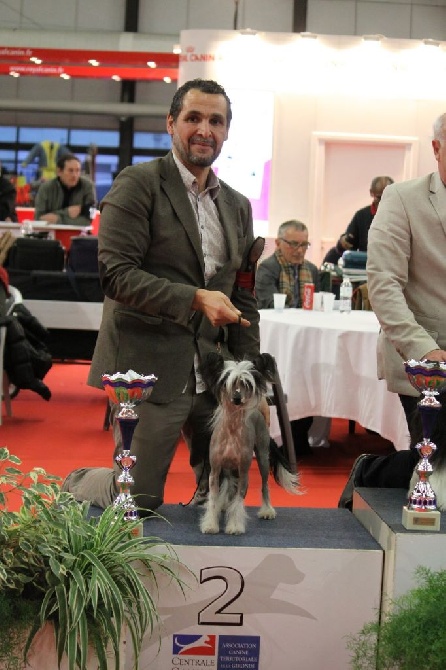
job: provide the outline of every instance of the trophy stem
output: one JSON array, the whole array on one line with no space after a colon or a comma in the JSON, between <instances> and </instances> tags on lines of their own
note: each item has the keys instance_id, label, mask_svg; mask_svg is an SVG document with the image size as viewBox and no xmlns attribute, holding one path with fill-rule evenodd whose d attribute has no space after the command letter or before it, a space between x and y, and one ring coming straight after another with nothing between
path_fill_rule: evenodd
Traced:
<instances>
[{"instance_id":1,"label":"trophy stem","mask_svg":"<svg viewBox=\"0 0 446 670\"><path fill-rule=\"evenodd\" d=\"M114 502L114 507L124 510L124 520L129 521L134 521L139 519L139 515L133 498L130 492L130 488L135 483L130 471L136 463L136 457L130 453L131 444L134 432L139 420L136 414L132 417L118 416L117 419L121 434L123 446L123 450L115 457L115 461L122 471L117 481L119 485L120 492Z\"/></svg>"}]
</instances>

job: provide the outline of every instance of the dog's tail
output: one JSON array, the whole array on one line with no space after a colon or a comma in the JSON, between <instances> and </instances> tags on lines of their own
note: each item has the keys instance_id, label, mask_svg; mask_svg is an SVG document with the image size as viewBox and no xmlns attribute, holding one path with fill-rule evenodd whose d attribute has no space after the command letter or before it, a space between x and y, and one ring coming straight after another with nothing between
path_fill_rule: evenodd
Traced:
<instances>
[{"instance_id":1,"label":"dog's tail","mask_svg":"<svg viewBox=\"0 0 446 670\"><path fill-rule=\"evenodd\" d=\"M289 493L299 495L304 492L299 488L300 484L300 479L298 473L291 468L288 458L285 456L284 449L279 447L275 441L270 437L269 453L270 459L270 470L277 484L282 488Z\"/></svg>"}]
</instances>

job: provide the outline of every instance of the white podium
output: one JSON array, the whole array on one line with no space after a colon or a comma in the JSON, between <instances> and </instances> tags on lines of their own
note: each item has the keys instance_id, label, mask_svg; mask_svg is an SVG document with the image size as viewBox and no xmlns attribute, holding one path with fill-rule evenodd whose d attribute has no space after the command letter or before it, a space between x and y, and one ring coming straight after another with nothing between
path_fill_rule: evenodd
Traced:
<instances>
[{"instance_id":1,"label":"white podium","mask_svg":"<svg viewBox=\"0 0 446 670\"><path fill-rule=\"evenodd\" d=\"M358 632L364 623L375 617L380 602L383 556L382 549L348 510L279 508L277 518L271 521L257 520L255 508L249 508L250 519L247 532L244 536L202 535L199 530L200 509L167 505L158 510L171 524L160 518L144 520L144 534L160 537L174 546L179 558L196 575L187 577L185 595L165 578L159 584L159 608L163 622L159 633L145 640L140 661L140 670L171 670L179 668L211 668L217 670L268 670L273 667L283 670L335 668L340 670L349 667L349 653L346 648L347 636ZM126 670L132 670L132 659L126 658Z\"/></svg>"},{"instance_id":2,"label":"white podium","mask_svg":"<svg viewBox=\"0 0 446 670\"><path fill-rule=\"evenodd\" d=\"M414 576L415 569L420 565L436 570L446 569L446 513L441 513L440 531L407 530L402 524L402 510L407 501L407 493L406 489L366 488L359 488L354 491L353 504L353 514L383 549L385 554L383 577L383 598L382 607L384 611L388 609L389 601L398 597L417 585Z\"/></svg>"}]
</instances>

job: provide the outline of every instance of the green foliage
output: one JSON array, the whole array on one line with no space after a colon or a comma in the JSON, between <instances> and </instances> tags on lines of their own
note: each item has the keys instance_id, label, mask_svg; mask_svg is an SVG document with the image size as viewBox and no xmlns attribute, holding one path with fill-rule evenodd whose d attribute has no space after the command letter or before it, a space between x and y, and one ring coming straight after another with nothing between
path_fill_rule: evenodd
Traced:
<instances>
[{"instance_id":1,"label":"green foliage","mask_svg":"<svg viewBox=\"0 0 446 670\"><path fill-rule=\"evenodd\" d=\"M434 571L420 566L415 573L419 585L393 602L390 612L379 621L369 622L358 634L349 638L348 647L352 654L351 667L355 670L413 670L418 667L433 670L444 670L446 666L446 570Z\"/></svg>"},{"instance_id":2,"label":"green foliage","mask_svg":"<svg viewBox=\"0 0 446 670\"><path fill-rule=\"evenodd\" d=\"M24 474L20 469L21 460L0 447L0 621L0 661L7 670L21 669L36 633L49 621L53 626L59 663L65 653L71 670L86 670L87 649L91 644L96 652L100 670L107 669L106 650L111 644L114 654L116 670L120 667L120 645L122 633L125 627L131 637L134 654L138 658L144 633L153 632L160 619L156 606L160 575L173 581L184 592L184 584L179 574L186 569L178 560L173 548L157 538L143 538L136 533L139 522L129 522L112 506L99 517L89 517L89 503L77 503L71 495L60 491L59 479L38 468ZM21 496L21 506L18 512L8 511L8 504L11 494ZM23 655L12 654L18 638L23 635L27 638Z\"/></svg>"}]
</instances>

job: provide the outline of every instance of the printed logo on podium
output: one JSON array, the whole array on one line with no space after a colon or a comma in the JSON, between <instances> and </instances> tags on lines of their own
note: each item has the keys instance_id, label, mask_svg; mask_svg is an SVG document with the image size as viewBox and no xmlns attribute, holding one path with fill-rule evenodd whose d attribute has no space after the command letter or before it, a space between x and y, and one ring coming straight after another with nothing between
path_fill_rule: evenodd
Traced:
<instances>
[{"instance_id":1,"label":"printed logo on podium","mask_svg":"<svg viewBox=\"0 0 446 670\"><path fill-rule=\"evenodd\" d=\"M216 650L216 635L181 634L173 635L173 655L192 656L215 656Z\"/></svg>"}]
</instances>

